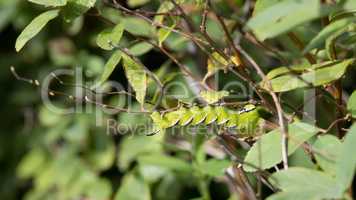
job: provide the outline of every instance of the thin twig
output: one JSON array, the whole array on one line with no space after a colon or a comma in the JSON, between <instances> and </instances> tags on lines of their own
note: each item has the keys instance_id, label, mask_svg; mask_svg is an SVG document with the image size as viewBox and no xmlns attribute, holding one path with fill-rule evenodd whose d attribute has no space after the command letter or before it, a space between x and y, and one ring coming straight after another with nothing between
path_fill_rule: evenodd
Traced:
<instances>
[{"instance_id":1,"label":"thin twig","mask_svg":"<svg viewBox=\"0 0 356 200\"><path fill-rule=\"evenodd\" d=\"M151 24L156 27L163 28L183 36L194 41L199 42L203 44L208 44L207 42L196 37L190 34L176 29L165 25L163 24L154 22L154 21L147 17L141 14L126 8L115 1L117 0L113 0L113 4L110 3L105 0L104 2L108 5L119 10L123 11L123 12L131 15L136 16L150 23Z\"/></svg>"},{"instance_id":2,"label":"thin twig","mask_svg":"<svg viewBox=\"0 0 356 200\"><path fill-rule=\"evenodd\" d=\"M280 102L276 94L273 90L270 81L269 81L259 65L255 62L253 58L249 56L249 54L239 47L237 47L240 52L244 56L257 72L261 78L267 82L268 90L268 91L272 98L274 102L277 111L279 123L281 129L282 135L282 155L283 165L285 169L288 169L288 128L286 124L285 123L283 112Z\"/></svg>"}]
</instances>

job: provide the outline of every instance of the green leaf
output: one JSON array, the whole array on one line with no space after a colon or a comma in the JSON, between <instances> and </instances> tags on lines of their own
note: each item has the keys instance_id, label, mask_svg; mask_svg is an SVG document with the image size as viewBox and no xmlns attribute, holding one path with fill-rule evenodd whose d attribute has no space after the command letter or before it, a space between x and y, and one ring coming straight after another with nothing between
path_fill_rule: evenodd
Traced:
<instances>
[{"instance_id":1,"label":"green leaf","mask_svg":"<svg viewBox=\"0 0 356 200\"><path fill-rule=\"evenodd\" d=\"M336 180L338 184L341 193L342 193L351 185L353 178L355 174L356 166L356 156L353 155L354 152L356 152L356 124L353 124L349 131L348 131L342 144L342 145L338 159L336 162Z\"/></svg>"},{"instance_id":2,"label":"green leaf","mask_svg":"<svg viewBox=\"0 0 356 200\"><path fill-rule=\"evenodd\" d=\"M213 59L213 63L216 65L224 65L224 66L229 64L227 60L217 52L213 52L211 55Z\"/></svg>"},{"instance_id":3,"label":"green leaf","mask_svg":"<svg viewBox=\"0 0 356 200\"><path fill-rule=\"evenodd\" d=\"M283 0L257 0L255 4L253 12L253 16L254 16L260 13L269 7L270 7Z\"/></svg>"},{"instance_id":4,"label":"green leaf","mask_svg":"<svg viewBox=\"0 0 356 200\"><path fill-rule=\"evenodd\" d=\"M207 161L203 163L203 164L201 167L202 170L204 174L205 174L212 177L224 176L224 173L227 167L229 167L231 164L231 162L227 160L223 160L211 159Z\"/></svg>"},{"instance_id":5,"label":"green leaf","mask_svg":"<svg viewBox=\"0 0 356 200\"><path fill-rule=\"evenodd\" d=\"M268 179L284 192L289 193L289 192L294 193L298 191L299 193L303 194L302 197L308 197L307 199L339 198L338 190L335 186L335 180L330 176L326 174L319 171L305 168L296 167L292 167L287 170L283 170L275 173ZM277 196L269 199L280 199L282 198ZM300 199L302 198L296 197L292 199ZM282 196L290 196L285 194Z\"/></svg>"},{"instance_id":6,"label":"green leaf","mask_svg":"<svg viewBox=\"0 0 356 200\"><path fill-rule=\"evenodd\" d=\"M347 67L354 63L355 59L345 59L347 60L328 62L322 63L323 67L320 67L320 64L312 65L311 68L316 70L308 71L299 75L290 73L270 80L272 87L273 91L277 92L281 92L293 90L299 88L308 87L310 83L312 87L319 86L329 83L338 79L342 77L346 71ZM268 89L266 81L262 81L261 84L262 87ZM317 65L320 68L315 69Z\"/></svg>"},{"instance_id":7,"label":"green leaf","mask_svg":"<svg viewBox=\"0 0 356 200\"><path fill-rule=\"evenodd\" d=\"M86 188L85 186L86 192L86 197L88 197L88 199L103 200L111 199L110 198L110 197L112 193L111 182L103 178L100 178L87 186Z\"/></svg>"},{"instance_id":8,"label":"green leaf","mask_svg":"<svg viewBox=\"0 0 356 200\"><path fill-rule=\"evenodd\" d=\"M124 25L125 30L132 34L140 36L144 36L149 37L155 36L155 31L154 26L151 25L151 24L144 20L140 18L132 17L125 17L122 21L121 23L125 24Z\"/></svg>"},{"instance_id":9,"label":"green leaf","mask_svg":"<svg viewBox=\"0 0 356 200\"><path fill-rule=\"evenodd\" d=\"M128 56L127 55L123 55L123 68L124 66L126 76L129 82L136 94L136 98L138 102L142 105L144 105L146 92L147 84L147 76L145 71L143 67L140 63L138 63Z\"/></svg>"},{"instance_id":10,"label":"green leaf","mask_svg":"<svg viewBox=\"0 0 356 200\"><path fill-rule=\"evenodd\" d=\"M158 141L153 139L152 137L139 136L137 137L128 137L124 138L120 144L118 152L118 165L121 170L125 170L130 166L131 162L132 162L138 158L138 156L149 153L155 153L159 152L163 149L162 148Z\"/></svg>"},{"instance_id":11,"label":"green leaf","mask_svg":"<svg viewBox=\"0 0 356 200\"><path fill-rule=\"evenodd\" d=\"M143 177L144 181L150 184L152 184L159 181L159 180L165 176L169 173L170 173L168 170L161 167L150 165L139 165L139 172L142 177Z\"/></svg>"},{"instance_id":12,"label":"green leaf","mask_svg":"<svg viewBox=\"0 0 356 200\"><path fill-rule=\"evenodd\" d=\"M354 91L349 98L347 104L347 109L351 114L354 117L356 117L356 91Z\"/></svg>"},{"instance_id":13,"label":"green leaf","mask_svg":"<svg viewBox=\"0 0 356 200\"><path fill-rule=\"evenodd\" d=\"M324 5L321 5L319 0L284 0L265 9L261 12L252 18L248 21L247 25L255 34L260 40L265 40L265 39L274 37L281 34L289 31L299 25L320 17L322 17L326 15L334 9L330 9L332 8Z\"/></svg>"},{"instance_id":14,"label":"green leaf","mask_svg":"<svg viewBox=\"0 0 356 200\"><path fill-rule=\"evenodd\" d=\"M249 172L258 170L255 167L266 169L271 167L281 162L282 158L281 135L280 129L276 129L262 136L253 146L249 151L245 158L245 162L244 169ZM316 134L319 130L315 127L305 123L300 122L296 122L289 125L288 128L289 137L288 154L290 155L304 142Z\"/></svg>"},{"instance_id":15,"label":"green leaf","mask_svg":"<svg viewBox=\"0 0 356 200\"><path fill-rule=\"evenodd\" d=\"M150 51L153 47L152 45L146 42L142 42L135 44L130 47L129 49L130 53L134 56L140 56L145 54Z\"/></svg>"},{"instance_id":16,"label":"green leaf","mask_svg":"<svg viewBox=\"0 0 356 200\"><path fill-rule=\"evenodd\" d=\"M305 48L302 53L306 53L315 48L317 48L321 46L325 41L327 38L331 36L337 32L346 28L348 28L346 27L356 19L353 18L347 18L339 20L338 20L331 23L322 29L309 43Z\"/></svg>"},{"instance_id":17,"label":"green leaf","mask_svg":"<svg viewBox=\"0 0 356 200\"><path fill-rule=\"evenodd\" d=\"M301 73L305 71L306 70L311 68L309 64L299 64L301 65L296 65L288 67L280 67L273 69L267 73L266 77L270 80L281 75L287 74L293 72L297 73Z\"/></svg>"},{"instance_id":18,"label":"green leaf","mask_svg":"<svg viewBox=\"0 0 356 200\"><path fill-rule=\"evenodd\" d=\"M67 0L67 4L63 9L61 12L62 12L64 20L69 23L70 22L71 22L78 17L82 15L95 5L96 0Z\"/></svg>"},{"instance_id":19,"label":"green leaf","mask_svg":"<svg viewBox=\"0 0 356 200\"><path fill-rule=\"evenodd\" d=\"M95 87L102 85L110 76L120 61L122 56L122 54L120 50L116 50L111 56L107 62L104 67L104 70L99 80L94 86Z\"/></svg>"},{"instance_id":20,"label":"green leaf","mask_svg":"<svg viewBox=\"0 0 356 200\"><path fill-rule=\"evenodd\" d=\"M67 1L68 0L27 0L29 1L33 3L34 3L46 6L48 7L51 6L53 7L62 6L66 5Z\"/></svg>"},{"instance_id":21,"label":"green leaf","mask_svg":"<svg viewBox=\"0 0 356 200\"><path fill-rule=\"evenodd\" d=\"M332 60L336 59L334 55L336 55L335 49L335 45L334 45L337 39L341 36L349 31L349 27L355 26L355 24L350 24L352 25L347 26L342 29L339 30L334 33L329 37L326 39L325 44L325 48L327 55L330 60Z\"/></svg>"},{"instance_id":22,"label":"green leaf","mask_svg":"<svg viewBox=\"0 0 356 200\"><path fill-rule=\"evenodd\" d=\"M147 134L147 130L140 127L146 127L147 125L150 126L152 121L147 115L144 115L140 113L133 113L141 110L141 105L138 103L132 103L132 105L128 105L127 109L131 110L129 111L131 112L124 112L120 113L117 119L118 125L117 123L118 127L123 127L131 133L133 134L142 135ZM126 101L126 97L122 96L122 97L118 99L118 102L114 104L118 106L122 106L124 105ZM125 130L122 132L126 132Z\"/></svg>"},{"instance_id":23,"label":"green leaf","mask_svg":"<svg viewBox=\"0 0 356 200\"><path fill-rule=\"evenodd\" d=\"M115 155L116 151L115 146L113 142L109 136L101 133L94 133L94 137L91 142L91 149L85 154L84 154L87 159L88 162L93 169L99 171L107 169L112 166L115 159Z\"/></svg>"},{"instance_id":24,"label":"green leaf","mask_svg":"<svg viewBox=\"0 0 356 200\"><path fill-rule=\"evenodd\" d=\"M171 25L170 28L170 29L162 28L159 29L157 33L158 35L158 42L159 46L162 46L163 43L168 37L170 35L172 31L172 29L171 31L172 28L173 30L176 25L175 23Z\"/></svg>"},{"instance_id":25,"label":"green leaf","mask_svg":"<svg viewBox=\"0 0 356 200\"><path fill-rule=\"evenodd\" d=\"M270 196L265 200L304 200L308 199L313 200L319 200L318 198L314 198L315 196L315 194L314 193L297 191L290 191L284 192L284 191L282 192L274 193L274 194Z\"/></svg>"},{"instance_id":26,"label":"green leaf","mask_svg":"<svg viewBox=\"0 0 356 200\"><path fill-rule=\"evenodd\" d=\"M218 91L211 90L207 91L202 91L200 92L200 96L207 102L210 104L216 103L217 102L223 98L229 95L229 92L224 90L222 91Z\"/></svg>"},{"instance_id":27,"label":"green leaf","mask_svg":"<svg viewBox=\"0 0 356 200\"><path fill-rule=\"evenodd\" d=\"M57 107L54 107L55 109L50 108L46 106L42 106L40 109L39 116L40 123L45 126L49 126L47 127L53 126L57 124L63 120L63 118L64 110L61 109Z\"/></svg>"},{"instance_id":28,"label":"green leaf","mask_svg":"<svg viewBox=\"0 0 356 200\"><path fill-rule=\"evenodd\" d=\"M149 2L151 0L128 0L127 3L130 7L136 7L141 6Z\"/></svg>"},{"instance_id":29,"label":"green leaf","mask_svg":"<svg viewBox=\"0 0 356 200\"><path fill-rule=\"evenodd\" d=\"M127 175L123 178L123 179L120 187L114 198L114 200L151 200L150 190L148 184L144 182L142 178L138 177L132 173L131 173Z\"/></svg>"},{"instance_id":30,"label":"green leaf","mask_svg":"<svg viewBox=\"0 0 356 200\"><path fill-rule=\"evenodd\" d=\"M316 160L323 170L329 174L333 176L335 176L335 167L337 159L340 155L341 142L340 142L338 138L332 135L326 135L318 138L318 140L314 143L313 147L316 151L315 156Z\"/></svg>"},{"instance_id":31,"label":"green leaf","mask_svg":"<svg viewBox=\"0 0 356 200\"><path fill-rule=\"evenodd\" d=\"M163 1L160 5L157 11L157 13L162 13L169 12L171 10L175 7L173 3L169 1ZM159 23L159 24L163 23L163 22L165 15L158 15L154 17L154 21L155 23Z\"/></svg>"},{"instance_id":32,"label":"green leaf","mask_svg":"<svg viewBox=\"0 0 356 200\"><path fill-rule=\"evenodd\" d=\"M228 61L217 52L213 52L208 60L207 65L207 72L205 76L204 77L203 81L207 81L205 80L220 70L227 70L228 64L229 66L229 61ZM238 63L236 63L236 57L232 56L234 57L231 57L230 62L235 64L237 65L241 65Z\"/></svg>"},{"instance_id":33,"label":"green leaf","mask_svg":"<svg viewBox=\"0 0 356 200\"><path fill-rule=\"evenodd\" d=\"M123 24L119 23L113 28L112 29L110 28L104 30L100 33L98 34L96 42L98 46L105 50L111 50L116 47L119 43L123 34L124 28Z\"/></svg>"},{"instance_id":34,"label":"green leaf","mask_svg":"<svg viewBox=\"0 0 356 200\"><path fill-rule=\"evenodd\" d=\"M343 8L344 6L344 10L345 9L351 10L356 9L356 2L352 0L347 0L342 2L344 2Z\"/></svg>"},{"instance_id":35,"label":"green leaf","mask_svg":"<svg viewBox=\"0 0 356 200\"><path fill-rule=\"evenodd\" d=\"M47 11L41 14L32 20L25 28L18 37L16 41L15 48L17 52L19 52L27 42L40 32L43 27L51 20L57 17L59 13L59 10L55 9L57 10L53 10Z\"/></svg>"},{"instance_id":36,"label":"green leaf","mask_svg":"<svg viewBox=\"0 0 356 200\"><path fill-rule=\"evenodd\" d=\"M17 167L17 175L22 178L29 178L37 173L39 173L39 169L41 169L45 163L46 159L46 155L44 151L42 149L38 148L35 148L33 149L23 157L21 161Z\"/></svg>"},{"instance_id":37,"label":"green leaf","mask_svg":"<svg viewBox=\"0 0 356 200\"><path fill-rule=\"evenodd\" d=\"M157 166L171 170L178 171L188 172L192 172L192 166L187 162L181 159L174 157L168 156L161 154L146 154L148 155L143 155L139 156L138 161L140 165L148 165Z\"/></svg>"},{"instance_id":38,"label":"green leaf","mask_svg":"<svg viewBox=\"0 0 356 200\"><path fill-rule=\"evenodd\" d=\"M302 148L298 148L289 158L288 163L290 167L295 166L307 168L313 169L317 169L317 165L314 164L309 153Z\"/></svg>"}]
</instances>

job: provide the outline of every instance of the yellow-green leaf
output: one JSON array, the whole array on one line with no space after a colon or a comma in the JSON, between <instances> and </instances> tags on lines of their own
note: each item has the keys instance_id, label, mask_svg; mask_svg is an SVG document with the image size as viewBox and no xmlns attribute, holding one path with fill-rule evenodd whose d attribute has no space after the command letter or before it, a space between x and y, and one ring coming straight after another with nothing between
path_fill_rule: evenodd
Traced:
<instances>
[{"instance_id":1,"label":"yellow-green leaf","mask_svg":"<svg viewBox=\"0 0 356 200\"><path fill-rule=\"evenodd\" d=\"M275 4L280 2L282 0L257 0L255 4L253 12L253 16L254 16L260 13L269 7L274 5Z\"/></svg>"},{"instance_id":2,"label":"yellow-green leaf","mask_svg":"<svg viewBox=\"0 0 356 200\"><path fill-rule=\"evenodd\" d=\"M130 173L126 175L125 175L121 182L121 185L114 198L114 200L149 200L153 199L151 197L149 185L140 177L134 174L135 173Z\"/></svg>"},{"instance_id":3,"label":"yellow-green leaf","mask_svg":"<svg viewBox=\"0 0 356 200\"><path fill-rule=\"evenodd\" d=\"M291 90L311 86L320 86L329 83L338 79L342 77L346 71L347 67L354 63L355 59L345 59L347 60L330 62L323 63L323 67L320 67L320 64L312 65L311 70L301 74L300 75L296 74L289 73L285 75L279 76L271 80L270 80L272 87L273 91L278 92L290 91ZM268 89L267 83L263 81L261 84L262 87ZM315 66L319 67L315 69Z\"/></svg>"},{"instance_id":4,"label":"yellow-green leaf","mask_svg":"<svg viewBox=\"0 0 356 200\"><path fill-rule=\"evenodd\" d=\"M163 1L160 5L160 6L157 11L157 13L163 13L167 12L171 10L175 7L173 3L169 1ZM157 23L161 24L163 22L165 15L156 15L154 18L154 22Z\"/></svg>"},{"instance_id":5,"label":"yellow-green leaf","mask_svg":"<svg viewBox=\"0 0 356 200\"><path fill-rule=\"evenodd\" d=\"M317 162L324 171L331 175L335 176L336 167L335 167L337 159L340 155L339 156L341 146L341 142L340 141L336 136L330 135L326 135L319 137L317 141L313 144L313 147L318 153L315 154L315 158Z\"/></svg>"},{"instance_id":6,"label":"yellow-green leaf","mask_svg":"<svg viewBox=\"0 0 356 200\"><path fill-rule=\"evenodd\" d=\"M347 133L340 149L340 153L338 154L339 156L336 161L336 179L341 194L349 188L349 187L352 183L353 177L355 176L356 166L356 156L350 154L354 154L355 151L356 153L356 145L355 147L356 139L356 124L354 123L351 127L349 131Z\"/></svg>"},{"instance_id":7,"label":"yellow-green leaf","mask_svg":"<svg viewBox=\"0 0 356 200\"><path fill-rule=\"evenodd\" d=\"M278 128L262 136L253 146L246 155L244 169L249 172L253 171L257 171L257 168L265 169L270 168L275 165L282 161L281 130ZM288 125L289 138L288 153L290 155L304 142L317 133L319 129L311 125L304 123L296 122Z\"/></svg>"},{"instance_id":8,"label":"yellow-green leaf","mask_svg":"<svg viewBox=\"0 0 356 200\"><path fill-rule=\"evenodd\" d=\"M98 34L96 42L99 47L106 50L111 50L116 46L118 45L120 41L123 34L124 28L124 26L120 23L113 28L109 28L104 30L100 33Z\"/></svg>"},{"instance_id":9,"label":"yellow-green leaf","mask_svg":"<svg viewBox=\"0 0 356 200\"><path fill-rule=\"evenodd\" d=\"M109 77L114 70L118 63L120 62L122 55L121 51L117 50L111 56L107 62L104 67L104 70L101 76L99 81L94 85L98 86L102 85Z\"/></svg>"},{"instance_id":10,"label":"yellow-green leaf","mask_svg":"<svg viewBox=\"0 0 356 200\"><path fill-rule=\"evenodd\" d=\"M163 43L168 37L172 31L171 28L172 30L176 25L177 24L172 24L174 25L170 26L171 29L161 28L158 30L158 42L159 46L162 46Z\"/></svg>"},{"instance_id":11,"label":"yellow-green leaf","mask_svg":"<svg viewBox=\"0 0 356 200\"><path fill-rule=\"evenodd\" d=\"M356 91L354 91L351 95L347 103L347 109L351 114L354 117L356 117Z\"/></svg>"},{"instance_id":12,"label":"yellow-green leaf","mask_svg":"<svg viewBox=\"0 0 356 200\"><path fill-rule=\"evenodd\" d=\"M317 170L299 167L291 167L290 169L284 170L279 171L273 174L269 179L274 185L282 190L282 192L274 194L267 199L270 200L293 200L315 199L313 200L322 199L341 199L338 193L338 189L336 186L335 181L332 176L330 176L327 174Z\"/></svg>"},{"instance_id":13,"label":"yellow-green leaf","mask_svg":"<svg viewBox=\"0 0 356 200\"><path fill-rule=\"evenodd\" d=\"M61 10L64 20L69 23L69 22L73 22L72 21L86 12L95 5L96 1L97 0L68 0L66 6Z\"/></svg>"},{"instance_id":14,"label":"yellow-green leaf","mask_svg":"<svg viewBox=\"0 0 356 200\"><path fill-rule=\"evenodd\" d=\"M294 28L299 25L320 17L324 16L337 8L321 4L319 0L284 0L286 1L281 1L265 9L257 14L248 21L247 26L253 30L253 31L260 40L264 40L268 38L271 38L286 32Z\"/></svg>"},{"instance_id":15,"label":"yellow-green leaf","mask_svg":"<svg viewBox=\"0 0 356 200\"><path fill-rule=\"evenodd\" d=\"M37 34L38 34L45 25L51 20L58 16L59 12L58 8L57 10L53 10L47 11L41 14L32 20L25 28L21 33L17 39L16 41L15 48L17 52L21 50L25 44Z\"/></svg>"},{"instance_id":16,"label":"yellow-green leaf","mask_svg":"<svg viewBox=\"0 0 356 200\"><path fill-rule=\"evenodd\" d=\"M140 18L134 17L125 17L122 21L121 23L125 24L124 25L125 30L135 35L143 36L147 37L151 37L156 35L155 32L155 28L151 24L144 20Z\"/></svg>"},{"instance_id":17,"label":"yellow-green leaf","mask_svg":"<svg viewBox=\"0 0 356 200\"><path fill-rule=\"evenodd\" d=\"M338 20L333 22L329 24L318 33L309 43L305 48L303 52L306 53L315 48L317 48L321 46L326 40L329 37L343 29L347 28L348 25L355 21L355 18L346 18L344 19Z\"/></svg>"},{"instance_id":18,"label":"yellow-green leaf","mask_svg":"<svg viewBox=\"0 0 356 200\"><path fill-rule=\"evenodd\" d=\"M146 42L142 42L135 44L130 47L129 49L130 53L134 56L139 56L143 55L151 50L153 47L152 45Z\"/></svg>"},{"instance_id":19,"label":"yellow-green leaf","mask_svg":"<svg viewBox=\"0 0 356 200\"><path fill-rule=\"evenodd\" d=\"M27 0L33 3L39 4L45 6L49 7L50 6L56 7L57 6L62 6L66 5L67 1L68 0Z\"/></svg>"},{"instance_id":20,"label":"yellow-green leaf","mask_svg":"<svg viewBox=\"0 0 356 200\"><path fill-rule=\"evenodd\" d=\"M130 7L136 7L141 6L149 2L151 0L128 0L127 3Z\"/></svg>"},{"instance_id":21,"label":"yellow-green leaf","mask_svg":"<svg viewBox=\"0 0 356 200\"><path fill-rule=\"evenodd\" d=\"M123 55L123 68L124 66L126 76L129 82L136 94L136 98L138 102L142 105L144 104L145 100L146 91L147 83L147 75L143 67L140 63L138 63L128 56L127 55Z\"/></svg>"}]
</instances>

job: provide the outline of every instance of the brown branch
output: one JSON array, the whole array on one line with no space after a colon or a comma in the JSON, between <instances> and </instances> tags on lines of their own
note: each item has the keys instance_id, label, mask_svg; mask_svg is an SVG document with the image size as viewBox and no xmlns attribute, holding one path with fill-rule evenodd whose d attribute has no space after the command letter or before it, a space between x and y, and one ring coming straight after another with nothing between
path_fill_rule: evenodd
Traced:
<instances>
[{"instance_id":1,"label":"brown branch","mask_svg":"<svg viewBox=\"0 0 356 200\"><path fill-rule=\"evenodd\" d=\"M208 44L207 42L198 38L197 38L189 33L184 32L170 27L163 24L157 23L152 20L149 18L141 14L126 8L114 0L113 0L113 4L110 3L105 0L104 2L108 5L116 9L120 10L124 13L131 15L136 16L148 22L154 26L156 27L163 28L183 36L194 41L198 43L207 44Z\"/></svg>"},{"instance_id":2,"label":"brown branch","mask_svg":"<svg viewBox=\"0 0 356 200\"><path fill-rule=\"evenodd\" d=\"M246 193L248 196L250 200L257 200L257 198L253 189L251 185L251 184L246 176L245 172L239 167L235 165L234 164L233 169L234 173L238 179L240 179L243 186L244 186Z\"/></svg>"},{"instance_id":3,"label":"brown branch","mask_svg":"<svg viewBox=\"0 0 356 200\"><path fill-rule=\"evenodd\" d=\"M216 17L218 20L218 21L222 27L228 42L230 46L231 46L235 53L235 55L240 66L237 67L240 67L245 68L245 65L242 59L241 58L240 52L238 50L235 45L230 33L229 32L225 23L221 16L218 15L214 12L213 12Z\"/></svg>"},{"instance_id":4,"label":"brown branch","mask_svg":"<svg viewBox=\"0 0 356 200\"><path fill-rule=\"evenodd\" d=\"M170 58L180 69L182 72L182 73L191 78L201 85L204 89L209 89L209 87L204 83L190 71L188 67L178 61L178 59L176 58L170 53L166 50L164 46L160 46L156 44L155 43L148 40L144 40L144 39L142 40L150 44L156 48L160 49L160 51Z\"/></svg>"},{"instance_id":5,"label":"brown branch","mask_svg":"<svg viewBox=\"0 0 356 200\"><path fill-rule=\"evenodd\" d=\"M194 24L190 18L188 16L180 5L174 0L170 0L171 3L172 1L172 3L179 11L181 15L186 22L188 26L190 32L196 32Z\"/></svg>"},{"instance_id":6,"label":"brown branch","mask_svg":"<svg viewBox=\"0 0 356 200\"><path fill-rule=\"evenodd\" d=\"M209 12L208 8L209 4L209 1L207 0L206 1L204 5L204 8L202 16L202 18L200 26L200 31L205 39L206 39L210 46L213 51L215 51L226 60L229 60L229 58L218 46L215 42L210 36L207 31L206 25L207 17Z\"/></svg>"},{"instance_id":7,"label":"brown branch","mask_svg":"<svg viewBox=\"0 0 356 200\"><path fill-rule=\"evenodd\" d=\"M291 32L290 32L287 34L288 36L292 41L299 49L299 50L303 51L305 47L303 43L295 33ZM311 53L307 53L304 55L306 59L307 59L310 64L316 64L316 60L313 55L309 54Z\"/></svg>"}]
</instances>

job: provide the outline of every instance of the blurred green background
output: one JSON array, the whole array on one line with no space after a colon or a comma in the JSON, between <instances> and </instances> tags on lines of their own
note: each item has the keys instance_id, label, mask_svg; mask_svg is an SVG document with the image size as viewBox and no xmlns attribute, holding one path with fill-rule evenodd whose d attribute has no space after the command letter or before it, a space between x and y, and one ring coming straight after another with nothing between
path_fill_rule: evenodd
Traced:
<instances>
[{"instance_id":1,"label":"blurred green background","mask_svg":"<svg viewBox=\"0 0 356 200\"><path fill-rule=\"evenodd\" d=\"M163 135L153 137L139 136L132 136L140 131L130 132L129 138L119 135L107 134L105 119L112 118L128 127L147 124L148 118L140 114L132 114L108 115L89 106L71 101L64 96L57 96L50 99L59 107L66 108L76 106L93 111L66 115L51 112L42 102L39 88L26 82L17 80L10 70L10 66L14 66L18 74L26 78L42 80L54 69L74 69L78 66L82 71L85 81L92 82L100 76L104 65L111 53L100 50L95 43L97 34L109 25L96 16L96 11L92 10L84 16L80 16L70 23L60 19L54 19L17 54L14 47L16 39L23 29L34 18L48 9L24 0L0 0L0 38L1 42L0 53L1 106L0 165L0 199L60 199L90 199L94 200L121 199L188 199L201 196L199 190L206 190L208 186L204 183L205 177L200 174L193 175L192 164L183 160L192 156L190 150L163 143ZM151 51L152 47L134 40L128 36L121 42L132 47L131 51L161 77L165 76L169 64L166 57L155 51ZM105 16L114 22L121 17L118 12L104 7L100 1L96 5L101 8ZM229 192L224 184L217 182L212 187L218 197L229 198ZM54 81L50 88L73 95L74 88L62 86ZM121 69L117 69L111 78L127 86L126 80ZM174 35L172 42L177 50L186 48L185 40ZM217 161L218 166L224 167L230 163L226 160ZM106 103L117 102L117 97L107 97ZM143 35L151 26L143 22ZM179 89L173 87L169 90L172 94L179 93ZM65 77L66 84L74 81L73 77ZM137 22L138 27L142 25L142 21L133 18L132 23ZM137 102L129 106L139 111ZM95 125L99 117L104 124ZM177 80L183 84L182 78L178 76ZM174 154L175 158L168 155ZM218 171L218 176L223 175ZM158 7L157 3L152 7Z\"/></svg>"},{"instance_id":2,"label":"blurred green background","mask_svg":"<svg viewBox=\"0 0 356 200\"><path fill-rule=\"evenodd\" d=\"M135 127L151 123L148 117L141 114L129 114L125 113L109 115L91 105L73 102L65 96L51 97L51 101L61 108L77 107L91 112L78 112L74 114L66 115L51 112L42 102L39 88L25 82L17 80L9 69L13 65L21 76L41 81L56 69L81 69L86 83L91 83L99 78L107 61L112 53L101 49L96 45L96 37L102 30L121 20L132 25L130 32L145 36L150 35L153 27L149 24L135 18L125 17L120 13L103 5L101 1L97 1L96 8L74 19L69 23L59 18L53 20L18 53L14 50L16 38L31 20L48 9L24 0L0 0L0 92L1 96L0 159L0 199L8 200L15 199L40 200L44 199L127 200L167 200L190 199L209 196L213 199L228 199L233 197L222 170L231 165L230 161L218 145L208 144L213 147L208 157L203 149L206 130L197 135L157 135L153 137L142 136L142 130L130 131L128 135L114 134L107 134L106 120L110 118L127 127ZM126 47L164 81L175 80L180 84L187 85L186 80L177 74L178 69L159 51L127 34L119 43ZM203 78L206 71L204 56L197 58L192 52L192 44L182 37L172 33L165 43L196 74ZM282 65L279 59L245 40L241 39L241 45L256 59L266 72L272 68ZM284 34L269 43L280 48L281 55L287 60L288 64L306 63L299 51ZM335 105L322 99L318 103L317 120L319 127L326 128L334 119ZM320 23L310 23L294 29L303 41L310 41L320 28ZM208 19L207 24L208 32L221 48L226 46L222 31L215 21ZM297 107L303 103L304 89L285 93L281 96L282 101ZM230 21L247 14L243 12L234 12L226 5L216 1L216 9ZM355 89L355 70L350 70L350 74L342 81L346 96ZM110 78L127 87L127 81L121 67L117 67ZM226 75L221 72L217 75L220 88L232 80L240 80L230 74ZM50 88L72 95L76 88L61 85L54 81ZM132 2L144 5L146 9L155 11L160 5L159 1L152 1L145 6L145 0ZM111 104L129 100L116 96L107 96L104 103ZM201 18L201 14L193 10L191 15L198 28ZM175 96L182 92L180 87L172 87L167 94ZM153 97L156 89L151 82L148 88L148 97ZM189 90L185 97L187 101L192 101L194 92ZM262 197L267 196L272 192L264 186ZM141 108L136 102L129 106L135 111ZM73 77L65 77L65 83L74 83ZM244 1L233 1L241 7ZM97 120L102 120L104 124L98 125ZM255 183L256 179L251 176L251 183ZM104 18L98 17L98 9ZM246 150L242 150L239 154L244 155ZM285 110L292 112L285 104ZM250 100L246 97L237 100ZM236 93L240 92L237 87Z\"/></svg>"}]
</instances>

